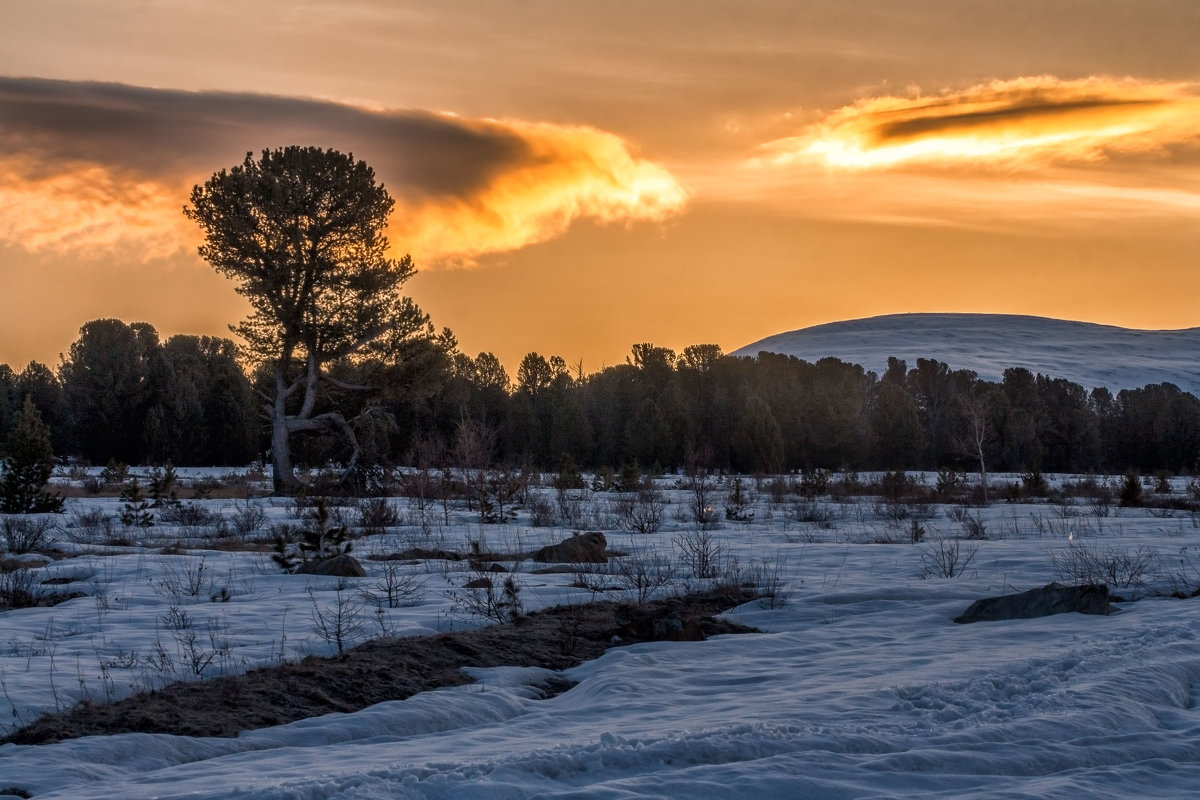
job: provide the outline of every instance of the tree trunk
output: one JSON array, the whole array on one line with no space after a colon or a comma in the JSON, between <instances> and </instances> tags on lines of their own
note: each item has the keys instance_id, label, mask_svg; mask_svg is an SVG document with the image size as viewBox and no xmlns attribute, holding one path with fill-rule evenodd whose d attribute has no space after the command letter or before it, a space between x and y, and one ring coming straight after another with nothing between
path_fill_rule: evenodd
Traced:
<instances>
[{"instance_id":1,"label":"tree trunk","mask_svg":"<svg viewBox=\"0 0 1200 800\"><path fill-rule=\"evenodd\" d=\"M277 366L275 372L275 393L271 409L272 413L272 436L271 441L273 492L276 496L293 495L300 485L294 473L290 452L290 432L286 410L287 398L289 394L283 367Z\"/></svg>"}]
</instances>

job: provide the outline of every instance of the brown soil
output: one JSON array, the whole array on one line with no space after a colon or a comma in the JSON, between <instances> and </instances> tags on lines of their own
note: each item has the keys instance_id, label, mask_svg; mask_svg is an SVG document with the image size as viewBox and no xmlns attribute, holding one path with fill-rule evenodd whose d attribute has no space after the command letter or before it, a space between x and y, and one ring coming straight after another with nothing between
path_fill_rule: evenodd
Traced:
<instances>
[{"instance_id":1,"label":"brown soil","mask_svg":"<svg viewBox=\"0 0 1200 800\"><path fill-rule=\"evenodd\" d=\"M532 666L560 670L597 657L610 647L654 640L701 640L712 634L754 632L749 628L712 617L752 598L736 588L636 604L608 602L556 607L527 615L512 624L424 637L373 640L331 658L307 657L301 662L257 669L243 675L176 684L109 704L81 704L66 713L47 715L3 739L0 743L39 744L84 736L134 732L153 732L203 736L234 736L241 731L271 726L334 712L352 712L383 701L403 699L425 690L470 683L461 667ZM542 688L547 697L570 688L570 682L560 678L549 681Z\"/></svg>"}]
</instances>

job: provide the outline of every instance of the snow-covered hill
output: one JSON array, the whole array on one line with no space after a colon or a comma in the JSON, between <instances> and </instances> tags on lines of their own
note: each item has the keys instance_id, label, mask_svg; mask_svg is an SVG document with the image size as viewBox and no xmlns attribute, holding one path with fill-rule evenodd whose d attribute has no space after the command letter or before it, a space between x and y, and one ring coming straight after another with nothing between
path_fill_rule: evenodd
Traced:
<instances>
[{"instance_id":1,"label":"snow-covered hill","mask_svg":"<svg viewBox=\"0 0 1200 800\"><path fill-rule=\"evenodd\" d=\"M947 363L951 368L975 370L984 379L999 380L1007 367L1023 367L1037 373L1066 378L1089 389L1103 385L1114 391L1168 381L1193 394L1200 394L1200 328L1176 330L1139 330L1030 316L990 314L926 313L889 315L820 325L771 336L737 350L733 355L752 356L764 351L793 355L812 362L829 355L880 373L885 369L889 355L901 358L914 367L917 358L933 358Z\"/></svg>"}]
</instances>

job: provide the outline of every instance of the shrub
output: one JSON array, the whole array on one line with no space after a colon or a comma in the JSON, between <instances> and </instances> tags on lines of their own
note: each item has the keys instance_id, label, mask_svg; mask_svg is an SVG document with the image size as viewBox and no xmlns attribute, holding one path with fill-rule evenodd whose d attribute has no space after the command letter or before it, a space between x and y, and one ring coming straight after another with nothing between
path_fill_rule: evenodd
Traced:
<instances>
[{"instance_id":1,"label":"shrub","mask_svg":"<svg viewBox=\"0 0 1200 800\"><path fill-rule=\"evenodd\" d=\"M68 532L69 537L73 542L88 544L107 541L114 538L114 529L115 517L98 508L75 511Z\"/></svg>"},{"instance_id":2,"label":"shrub","mask_svg":"<svg viewBox=\"0 0 1200 800\"><path fill-rule=\"evenodd\" d=\"M978 547L973 545L965 547L956 539L939 539L922 548L920 556L921 567L918 577L922 579L933 577L951 579L960 576L971 564L978 551Z\"/></svg>"},{"instance_id":3,"label":"shrub","mask_svg":"<svg viewBox=\"0 0 1200 800\"><path fill-rule=\"evenodd\" d=\"M235 534L239 537L244 539L262 528L266 521L266 513L260 505L249 500L235 501L233 513L229 519Z\"/></svg>"},{"instance_id":4,"label":"shrub","mask_svg":"<svg viewBox=\"0 0 1200 800\"><path fill-rule=\"evenodd\" d=\"M623 530L644 534L657 533L661 528L664 518L666 505L661 493L652 489L646 489L633 493L628 493L618 498L613 504L613 511L619 527Z\"/></svg>"},{"instance_id":5,"label":"shrub","mask_svg":"<svg viewBox=\"0 0 1200 800\"><path fill-rule=\"evenodd\" d=\"M987 538L987 532L986 525L980 516L974 515L964 507L956 506L947 510L946 515L951 521L958 523L961 527L964 538L975 540L982 540Z\"/></svg>"},{"instance_id":6,"label":"shrub","mask_svg":"<svg viewBox=\"0 0 1200 800\"><path fill-rule=\"evenodd\" d=\"M1143 503L1143 494L1141 482L1137 474L1133 470L1126 473L1122 482L1119 494L1119 505L1122 507L1140 507Z\"/></svg>"},{"instance_id":7,"label":"shrub","mask_svg":"<svg viewBox=\"0 0 1200 800\"><path fill-rule=\"evenodd\" d=\"M726 545L706 530L701 529L697 531L681 531L671 539L679 555L680 562L695 579L716 579L720 574L725 561Z\"/></svg>"},{"instance_id":8,"label":"shrub","mask_svg":"<svg viewBox=\"0 0 1200 800\"><path fill-rule=\"evenodd\" d=\"M1022 475L1022 485L1024 494L1031 497L1045 497L1049 492L1049 486L1043 473L1035 469Z\"/></svg>"},{"instance_id":9,"label":"shrub","mask_svg":"<svg viewBox=\"0 0 1200 800\"><path fill-rule=\"evenodd\" d=\"M386 528L400 524L400 516L397 510L387 498L381 497L375 497L362 500L358 503L359 525L365 534L372 534L379 535L384 533Z\"/></svg>"},{"instance_id":10,"label":"shrub","mask_svg":"<svg viewBox=\"0 0 1200 800\"><path fill-rule=\"evenodd\" d=\"M379 607L395 608L419 606L424 602L426 584L428 579L424 576L405 572L399 563L391 561L384 563L382 578L369 588L360 590L359 595L363 600Z\"/></svg>"},{"instance_id":11,"label":"shrub","mask_svg":"<svg viewBox=\"0 0 1200 800\"><path fill-rule=\"evenodd\" d=\"M475 576L449 594L453 608L457 611L503 623L515 622L523 613L519 584L512 574L507 574L498 590L490 574L479 569L470 574Z\"/></svg>"},{"instance_id":12,"label":"shrub","mask_svg":"<svg viewBox=\"0 0 1200 800\"><path fill-rule=\"evenodd\" d=\"M534 527L552 527L556 521L556 510L550 500L540 494L531 493L526 505L530 514L530 525Z\"/></svg>"},{"instance_id":13,"label":"shrub","mask_svg":"<svg viewBox=\"0 0 1200 800\"><path fill-rule=\"evenodd\" d=\"M812 499L827 492L828 488L829 472L819 469L806 469L802 473L799 485L799 492L804 498Z\"/></svg>"},{"instance_id":14,"label":"shrub","mask_svg":"<svg viewBox=\"0 0 1200 800\"><path fill-rule=\"evenodd\" d=\"M754 517L754 512L751 508L753 500L748 491L744 489L741 477L735 477L724 504L725 516L728 521L751 522Z\"/></svg>"},{"instance_id":15,"label":"shrub","mask_svg":"<svg viewBox=\"0 0 1200 800\"><path fill-rule=\"evenodd\" d=\"M0 608L22 609L40 606L49 598L49 593L42 583L40 573L32 569L22 567L11 571L0 571Z\"/></svg>"},{"instance_id":16,"label":"shrub","mask_svg":"<svg viewBox=\"0 0 1200 800\"><path fill-rule=\"evenodd\" d=\"M331 608L322 609L310 592L314 604L312 614L314 630L321 639L336 646L337 652L341 653L360 636L365 625L361 611L361 605L351 597L345 597L340 588L336 593L336 600Z\"/></svg>"},{"instance_id":17,"label":"shrub","mask_svg":"<svg viewBox=\"0 0 1200 800\"><path fill-rule=\"evenodd\" d=\"M964 489L967 485L965 473L949 468L941 468L938 472L935 487L936 495L946 501Z\"/></svg>"},{"instance_id":18,"label":"shrub","mask_svg":"<svg viewBox=\"0 0 1200 800\"><path fill-rule=\"evenodd\" d=\"M613 577L626 591L633 602L644 603L658 590L671 585L674 580L674 567L669 558L656 553L634 552L627 556L614 559L611 568Z\"/></svg>"},{"instance_id":19,"label":"shrub","mask_svg":"<svg viewBox=\"0 0 1200 800\"><path fill-rule=\"evenodd\" d=\"M887 472L879 478L879 491L884 500L890 503L899 503L917 487L917 481L901 470Z\"/></svg>"},{"instance_id":20,"label":"shrub","mask_svg":"<svg viewBox=\"0 0 1200 800\"><path fill-rule=\"evenodd\" d=\"M160 516L163 522L175 525L195 527L208 525L215 521L215 514L202 506L195 503L186 503L178 502L174 504L165 506L162 510Z\"/></svg>"},{"instance_id":21,"label":"shrub","mask_svg":"<svg viewBox=\"0 0 1200 800\"><path fill-rule=\"evenodd\" d=\"M1131 550L1114 547L1102 548L1087 547L1073 541L1068 548L1052 553L1052 561L1058 580L1079 585L1103 583L1114 589L1144 589L1148 577L1158 558L1157 550L1142 544Z\"/></svg>"},{"instance_id":22,"label":"shrub","mask_svg":"<svg viewBox=\"0 0 1200 800\"><path fill-rule=\"evenodd\" d=\"M0 522L0 535L3 539L7 552L14 554L23 554L45 549L52 541L53 535L58 529L57 523L51 519L43 517L24 518L14 517L4 517Z\"/></svg>"}]
</instances>

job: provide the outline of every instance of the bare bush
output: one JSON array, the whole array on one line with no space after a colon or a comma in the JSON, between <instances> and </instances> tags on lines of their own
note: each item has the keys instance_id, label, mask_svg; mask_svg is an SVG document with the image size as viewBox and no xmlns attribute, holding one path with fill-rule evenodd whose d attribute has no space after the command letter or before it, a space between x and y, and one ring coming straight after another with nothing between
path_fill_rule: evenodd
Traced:
<instances>
[{"instance_id":1,"label":"bare bush","mask_svg":"<svg viewBox=\"0 0 1200 800\"><path fill-rule=\"evenodd\" d=\"M972 514L970 510L964 506L953 506L946 511L947 518L959 524L964 538L972 540L982 540L987 539L987 527L979 514Z\"/></svg>"},{"instance_id":2,"label":"bare bush","mask_svg":"<svg viewBox=\"0 0 1200 800\"><path fill-rule=\"evenodd\" d=\"M611 568L613 576L634 602L644 603L659 590L671 585L674 580L674 567L669 558L656 553L634 552L629 555L613 560Z\"/></svg>"},{"instance_id":3,"label":"bare bush","mask_svg":"<svg viewBox=\"0 0 1200 800\"><path fill-rule=\"evenodd\" d=\"M538 493L531 492L526 504L530 515L530 526L535 527L552 527L557 520L555 508L548 498Z\"/></svg>"},{"instance_id":4,"label":"bare bush","mask_svg":"<svg viewBox=\"0 0 1200 800\"><path fill-rule=\"evenodd\" d=\"M458 612L502 623L514 622L523 612L522 603L520 599L520 587L512 573L507 575L498 588L492 575L481 569L477 569L470 573L471 578L449 593L453 609Z\"/></svg>"},{"instance_id":5,"label":"bare bush","mask_svg":"<svg viewBox=\"0 0 1200 800\"><path fill-rule=\"evenodd\" d=\"M266 522L266 512L261 506L249 499L239 501L235 501L229 520L233 530L237 537L244 540L249 538L255 533L263 529Z\"/></svg>"},{"instance_id":6,"label":"bare bush","mask_svg":"<svg viewBox=\"0 0 1200 800\"><path fill-rule=\"evenodd\" d=\"M791 592L784 577L786 573L786 561L780 558L773 561L766 559L753 562L742 573L742 585L752 589L760 607L772 609L783 607L790 598Z\"/></svg>"},{"instance_id":7,"label":"bare bush","mask_svg":"<svg viewBox=\"0 0 1200 800\"><path fill-rule=\"evenodd\" d=\"M559 519L566 527L578 527L583 518L588 490L581 486L577 488L573 486L555 486L556 506Z\"/></svg>"},{"instance_id":8,"label":"bare bush","mask_svg":"<svg viewBox=\"0 0 1200 800\"><path fill-rule=\"evenodd\" d=\"M726 556L726 544L708 531L707 530L680 531L671 538L681 564L693 578L702 580L715 579L721 574Z\"/></svg>"},{"instance_id":9,"label":"bare bush","mask_svg":"<svg viewBox=\"0 0 1200 800\"><path fill-rule=\"evenodd\" d=\"M0 535L8 552L14 554L23 554L42 550L49 547L59 529L56 521L50 517L5 515L0 518Z\"/></svg>"},{"instance_id":10,"label":"bare bush","mask_svg":"<svg viewBox=\"0 0 1200 800\"><path fill-rule=\"evenodd\" d=\"M181 503L164 504L159 513L159 517L162 522L175 525L194 527L199 527L209 525L215 521L216 515L211 511L195 503Z\"/></svg>"},{"instance_id":11,"label":"bare bush","mask_svg":"<svg viewBox=\"0 0 1200 800\"><path fill-rule=\"evenodd\" d=\"M338 654L344 652L345 648L352 645L361 635L366 623L362 613L362 607L352 596L348 596L343 589L338 588L332 607L323 609L310 590L310 596L313 601L312 619L315 633L323 640L336 646Z\"/></svg>"},{"instance_id":12,"label":"bare bush","mask_svg":"<svg viewBox=\"0 0 1200 800\"><path fill-rule=\"evenodd\" d=\"M21 567L10 571L0 571L0 608L20 609L37 607L46 603L50 597L50 593L42 582L41 572L29 568Z\"/></svg>"},{"instance_id":13,"label":"bare bush","mask_svg":"<svg viewBox=\"0 0 1200 800\"><path fill-rule=\"evenodd\" d=\"M205 629L206 636L203 640L194 620L186 611L172 604L160 619L161 624L169 630L177 646L177 651L180 661L187 666L194 676L203 677L206 671L220 659L225 659L230 655L231 647L224 624L213 617L206 622Z\"/></svg>"},{"instance_id":14,"label":"bare bush","mask_svg":"<svg viewBox=\"0 0 1200 800\"><path fill-rule=\"evenodd\" d=\"M715 506L718 492L718 480L706 470L696 469L689 473L684 482L684 487L690 492L689 505L690 519L700 527L706 529L715 529L719 527L718 516Z\"/></svg>"},{"instance_id":15,"label":"bare bush","mask_svg":"<svg viewBox=\"0 0 1200 800\"><path fill-rule=\"evenodd\" d=\"M382 577L369 588L360 590L360 597L365 601L380 607L394 608L419 606L424 602L428 577L405 572L401 564L394 562L384 562Z\"/></svg>"},{"instance_id":16,"label":"bare bush","mask_svg":"<svg viewBox=\"0 0 1200 800\"><path fill-rule=\"evenodd\" d=\"M924 579L933 577L950 579L958 577L970 566L978 551L978 546L974 545L963 546L959 540L943 538L931 542L930 544L921 548L920 559L921 568L918 577Z\"/></svg>"},{"instance_id":17,"label":"bare bush","mask_svg":"<svg viewBox=\"0 0 1200 800\"><path fill-rule=\"evenodd\" d=\"M646 489L635 492L624 493L611 503L612 512L616 518L618 526L623 530L643 534L657 533L661 528L665 515L666 503L661 493L652 489Z\"/></svg>"},{"instance_id":18,"label":"bare bush","mask_svg":"<svg viewBox=\"0 0 1200 800\"><path fill-rule=\"evenodd\" d=\"M365 535L381 535L386 532L387 528L400 524L400 515L394 506L386 497L374 497L360 500L357 506L359 519L358 524Z\"/></svg>"},{"instance_id":19,"label":"bare bush","mask_svg":"<svg viewBox=\"0 0 1200 800\"><path fill-rule=\"evenodd\" d=\"M825 530L834 528L837 515L831 507L824 503L807 499L798 499L788 507L788 519L795 522L809 524Z\"/></svg>"},{"instance_id":20,"label":"bare bush","mask_svg":"<svg viewBox=\"0 0 1200 800\"><path fill-rule=\"evenodd\" d=\"M1132 549L1113 547L1089 547L1073 541L1068 547L1050 554L1058 580L1078 585L1103 583L1113 589L1144 591L1151 572L1158 560L1158 552L1153 548L1141 544Z\"/></svg>"},{"instance_id":21,"label":"bare bush","mask_svg":"<svg viewBox=\"0 0 1200 800\"><path fill-rule=\"evenodd\" d=\"M91 544L109 540L114 537L116 518L98 508L83 510L76 510L66 531L67 537L73 542L80 544Z\"/></svg>"},{"instance_id":22,"label":"bare bush","mask_svg":"<svg viewBox=\"0 0 1200 800\"><path fill-rule=\"evenodd\" d=\"M769 503L775 506L781 506L785 501L787 496L794 488L786 477L775 477L763 482L763 489L767 494Z\"/></svg>"},{"instance_id":23,"label":"bare bush","mask_svg":"<svg viewBox=\"0 0 1200 800\"><path fill-rule=\"evenodd\" d=\"M202 595L209 594L211 589L211 581L204 557L197 558L187 557L182 559L175 558L163 563L159 577L151 580L151 587L156 594L169 600L176 605L191 602L196 602Z\"/></svg>"}]
</instances>

